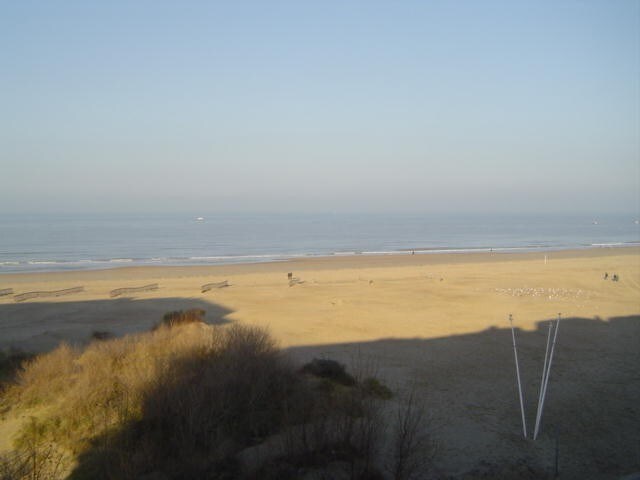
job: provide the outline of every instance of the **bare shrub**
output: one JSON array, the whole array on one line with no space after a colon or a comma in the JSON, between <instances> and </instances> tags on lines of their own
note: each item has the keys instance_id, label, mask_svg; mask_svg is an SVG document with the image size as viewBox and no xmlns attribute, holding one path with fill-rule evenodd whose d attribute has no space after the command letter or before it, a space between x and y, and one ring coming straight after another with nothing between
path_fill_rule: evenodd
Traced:
<instances>
[{"instance_id":1,"label":"bare shrub","mask_svg":"<svg viewBox=\"0 0 640 480\"><path fill-rule=\"evenodd\" d=\"M68 458L58 447L52 439L50 429L47 424L39 421L34 417L30 417L15 443L14 451L0 458L0 479L5 480L54 480L62 477L65 471Z\"/></svg>"},{"instance_id":2,"label":"bare shrub","mask_svg":"<svg viewBox=\"0 0 640 480\"><path fill-rule=\"evenodd\" d=\"M273 431L280 423L283 409L282 403L295 383L294 373L282 359L271 337L262 329L234 325L221 332L218 348L206 352L201 356L186 358L176 362L162 373L159 387L148 393L143 408L144 419L154 421L161 429L174 431L175 437L168 442L176 441L176 448L199 449L219 446L226 440L239 443L254 442Z\"/></svg>"},{"instance_id":3,"label":"bare shrub","mask_svg":"<svg viewBox=\"0 0 640 480\"><path fill-rule=\"evenodd\" d=\"M431 467L438 447L432 437L431 427L432 423L424 407L418 400L415 388L412 388L399 406L392 432L390 453L387 464L387 468L393 480L409 480L413 478L422 478Z\"/></svg>"},{"instance_id":4,"label":"bare shrub","mask_svg":"<svg viewBox=\"0 0 640 480\"><path fill-rule=\"evenodd\" d=\"M378 460L386 428L383 405L378 399L369 395L363 389L357 389L352 392L350 400L352 404L343 414L344 422L346 427L343 433L343 444L352 448L352 454L347 460L350 466L350 477L354 479L373 478L379 477L378 466Z\"/></svg>"},{"instance_id":5,"label":"bare shrub","mask_svg":"<svg viewBox=\"0 0 640 480\"><path fill-rule=\"evenodd\" d=\"M379 387L380 391L387 388L379 381L372 382L373 377L367 377L362 381L355 380L363 377L359 371L354 377L347 372L344 366L332 360L325 360L308 363L301 371L313 375L302 383L291 398L285 422L289 427L285 429L284 442L285 454L276 461L269 462L255 478L275 478L280 475L290 478L297 478L294 473L297 469L311 469L317 474L317 478L349 478L353 479L380 478L379 461L386 432L384 396L371 385ZM349 378L349 386L333 379ZM367 364L367 373L372 365Z\"/></svg>"}]
</instances>

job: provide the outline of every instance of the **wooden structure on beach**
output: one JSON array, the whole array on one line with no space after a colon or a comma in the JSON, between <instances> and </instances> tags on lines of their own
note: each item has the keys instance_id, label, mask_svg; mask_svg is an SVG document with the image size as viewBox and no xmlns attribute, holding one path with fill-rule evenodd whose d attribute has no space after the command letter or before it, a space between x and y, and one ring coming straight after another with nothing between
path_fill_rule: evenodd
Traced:
<instances>
[{"instance_id":1,"label":"wooden structure on beach","mask_svg":"<svg viewBox=\"0 0 640 480\"><path fill-rule=\"evenodd\" d=\"M85 288L82 286L67 289L52 291L39 291L29 292L13 296L16 302L21 302L27 300L35 298L39 298L56 297L68 295L83 292Z\"/></svg>"},{"instance_id":2,"label":"wooden structure on beach","mask_svg":"<svg viewBox=\"0 0 640 480\"><path fill-rule=\"evenodd\" d=\"M231 286L228 282L228 280L224 280L224 281L205 284L201 286L201 293L204 293L211 290L225 288Z\"/></svg>"},{"instance_id":3,"label":"wooden structure on beach","mask_svg":"<svg viewBox=\"0 0 640 480\"><path fill-rule=\"evenodd\" d=\"M291 277L289 280L289 287L291 287L295 285L302 284L304 283L304 281L297 277Z\"/></svg>"},{"instance_id":4,"label":"wooden structure on beach","mask_svg":"<svg viewBox=\"0 0 640 480\"><path fill-rule=\"evenodd\" d=\"M128 294L144 292L158 290L159 286L156 282L155 284L151 284L139 287L131 287L121 288L115 289L110 291L110 297L112 298Z\"/></svg>"}]
</instances>

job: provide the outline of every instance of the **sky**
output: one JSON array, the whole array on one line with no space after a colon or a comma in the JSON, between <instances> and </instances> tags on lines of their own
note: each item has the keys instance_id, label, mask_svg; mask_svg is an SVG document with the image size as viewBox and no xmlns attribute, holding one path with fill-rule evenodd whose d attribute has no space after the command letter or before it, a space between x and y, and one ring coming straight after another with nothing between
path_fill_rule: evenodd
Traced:
<instances>
[{"instance_id":1,"label":"sky","mask_svg":"<svg viewBox=\"0 0 640 480\"><path fill-rule=\"evenodd\" d=\"M0 3L0 212L413 212L562 212L573 213L640 212L640 1L627 1L352 1L163 2L159 1L22 1Z\"/></svg>"}]
</instances>

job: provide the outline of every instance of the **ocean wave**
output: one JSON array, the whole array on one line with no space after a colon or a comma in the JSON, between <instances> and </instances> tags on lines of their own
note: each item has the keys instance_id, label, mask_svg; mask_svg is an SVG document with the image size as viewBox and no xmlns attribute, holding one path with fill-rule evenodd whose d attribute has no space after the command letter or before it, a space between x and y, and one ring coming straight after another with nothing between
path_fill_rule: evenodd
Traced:
<instances>
[{"instance_id":1,"label":"ocean wave","mask_svg":"<svg viewBox=\"0 0 640 480\"><path fill-rule=\"evenodd\" d=\"M249 254L247 255L230 255L208 256L198 256L188 257L189 261L190 260L202 261L200 260L216 261L234 259L258 259L279 258L285 256L281 254Z\"/></svg>"},{"instance_id":2,"label":"ocean wave","mask_svg":"<svg viewBox=\"0 0 640 480\"><path fill-rule=\"evenodd\" d=\"M566 249L607 248L631 246L640 246L640 242L601 242L578 245L551 245L531 244L519 246L485 247L432 247L391 249L349 250L266 253L175 256L133 257L62 259L52 259L6 260L0 261L0 269L3 273L12 272L40 272L51 271L105 269L125 266L200 265L216 265L223 264L277 262L300 258L344 257L365 255L376 256L392 256L418 254L428 255L435 254L496 253L547 251L562 250Z\"/></svg>"},{"instance_id":3,"label":"ocean wave","mask_svg":"<svg viewBox=\"0 0 640 480\"><path fill-rule=\"evenodd\" d=\"M391 251L366 251L360 252L364 255L409 255L414 250L395 250ZM418 252L418 250L415 251Z\"/></svg>"},{"instance_id":4,"label":"ocean wave","mask_svg":"<svg viewBox=\"0 0 640 480\"><path fill-rule=\"evenodd\" d=\"M593 243L589 245L592 247L623 247L636 246L640 246L640 242L612 242L608 243Z\"/></svg>"}]
</instances>

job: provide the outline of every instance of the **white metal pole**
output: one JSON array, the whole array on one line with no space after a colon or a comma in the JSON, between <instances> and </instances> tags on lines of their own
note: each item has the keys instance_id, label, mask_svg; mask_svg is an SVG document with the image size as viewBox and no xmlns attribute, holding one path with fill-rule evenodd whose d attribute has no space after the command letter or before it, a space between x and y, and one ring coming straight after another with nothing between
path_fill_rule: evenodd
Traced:
<instances>
[{"instance_id":1,"label":"white metal pole","mask_svg":"<svg viewBox=\"0 0 640 480\"><path fill-rule=\"evenodd\" d=\"M551 342L551 338L553 323L551 320L549 324L548 336L546 346L542 375L539 390L539 398L536 413L536 418L534 430L534 440L537 436L539 427L540 411L540 406L542 402L542 399L547 369L547 365L549 354L549 349Z\"/></svg>"},{"instance_id":2,"label":"white metal pole","mask_svg":"<svg viewBox=\"0 0 640 480\"><path fill-rule=\"evenodd\" d=\"M539 417L541 421L547 390L550 374L551 367L554 353L556 342L559 326L561 315L559 312L558 317L556 322L556 326L553 341L549 358L549 364L547 370L543 393L542 400ZM534 441L536 437L534 434Z\"/></svg>"},{"instance_id":3,"label":"white metal pole","mask_svg":"<svg viewBox=\"0 0 640 480\"><path fill-rule=\"evenodd\" d=\"M512 318L512 314L509 314L509 319L511 327L514 352L516 370L519 393L519 397L521 412L523 428L523 432L524 438L527 438L526 422L524 410L524 406L520 375L518 360L517 350L516 346L515 335Z\"/></svg>"},{"instance_id":4,"label":"white metal pole","mask_svg":"<svg viewBox=\"0 0 640 480\"><path fill-rule=\"evenodd\" d=\"M549 364L547 370L543 395L543 403L546 396L547 389L549 381L550 371L551 362L554 354L556 342L560 319L561 314L559 312L555 328L554 337L553 341L549 360Z\"/></svg>"}]
</instances>

